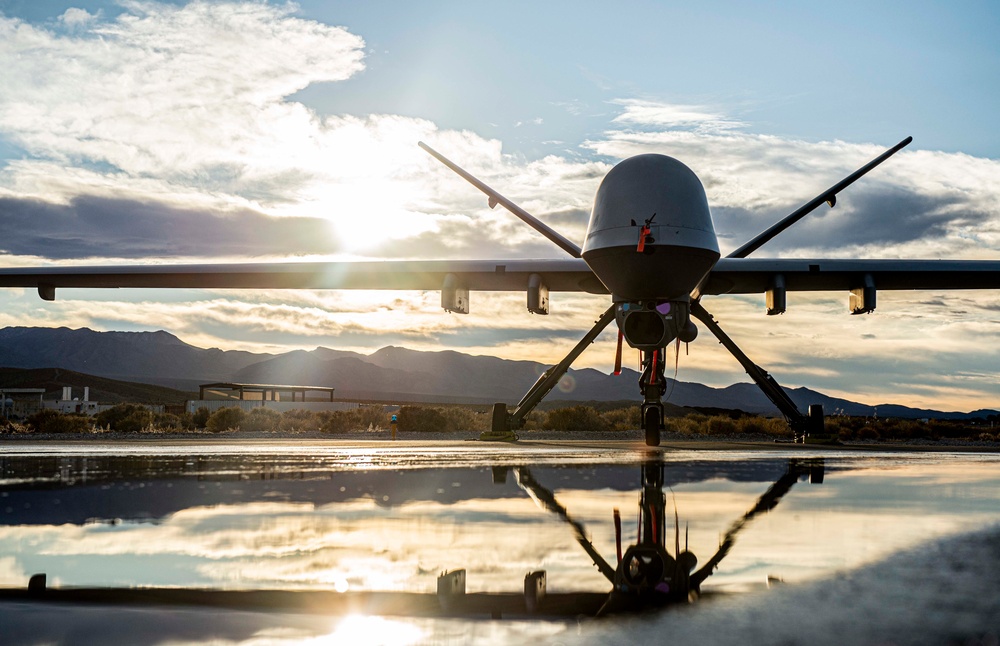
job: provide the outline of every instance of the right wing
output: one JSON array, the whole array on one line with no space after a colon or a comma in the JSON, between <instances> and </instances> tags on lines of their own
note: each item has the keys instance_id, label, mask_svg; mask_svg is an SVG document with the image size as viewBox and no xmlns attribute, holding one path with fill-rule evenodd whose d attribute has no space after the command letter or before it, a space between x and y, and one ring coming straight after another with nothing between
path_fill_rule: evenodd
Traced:
<instances>
[{"instance_id":1,"label":"right wing","mask_svg":"<svg viewBox=\"0 0 1000 646\"><path fill-rule=\"evenodd\" d=\"M1000 261L977 260L837 259L770 259L724 258L718 261L705 282L702 293L710 295L763 293L772 288L779 275L788 291L849 291L864 285L866 276L870 277L875 288L881 290L921 290L1000 289Z\"/></svg>"}]
</instances>

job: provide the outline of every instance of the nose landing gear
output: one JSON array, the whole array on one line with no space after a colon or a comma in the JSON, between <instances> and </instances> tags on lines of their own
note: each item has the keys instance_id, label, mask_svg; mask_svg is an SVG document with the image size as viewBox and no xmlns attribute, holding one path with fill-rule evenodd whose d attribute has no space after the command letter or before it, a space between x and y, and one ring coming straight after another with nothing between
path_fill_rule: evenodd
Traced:
<instances>
[{"instance_id":1,"label":"nose landing gear","mask_svg":"<svg viewBox=\"0 0 1000 646\"><path fill-rule=\"evenodd\" d=\"M665 347L656 350L642 352L642 364L643 370L640 376L639 384L643 399L641 414L646 446L658 446L660 442L660 433L664 426L664 408L661 400L666 391L666 382L664 374L664 363Z\"/></svg>"}]
</instances>

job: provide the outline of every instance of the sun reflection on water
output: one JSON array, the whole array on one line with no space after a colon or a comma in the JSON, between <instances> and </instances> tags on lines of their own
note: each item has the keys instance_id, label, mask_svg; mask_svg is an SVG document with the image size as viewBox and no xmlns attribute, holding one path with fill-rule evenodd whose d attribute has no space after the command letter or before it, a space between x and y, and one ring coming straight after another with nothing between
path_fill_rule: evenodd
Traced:
<instances>
[{"instance_id":1,"label":"sun reflection on water","mask_svg":"<svg viewBox=\"0 0 1000 646\"><path fill-rule=\"evenodd\" d=\"M328 635L308 640L304 644L364 644L372 646L404 646L418 642L426 636L425 631L410 623L398 620L389 620L379 616L349 615L338 622L334 630Z\"/></svg>"}]
</instances>

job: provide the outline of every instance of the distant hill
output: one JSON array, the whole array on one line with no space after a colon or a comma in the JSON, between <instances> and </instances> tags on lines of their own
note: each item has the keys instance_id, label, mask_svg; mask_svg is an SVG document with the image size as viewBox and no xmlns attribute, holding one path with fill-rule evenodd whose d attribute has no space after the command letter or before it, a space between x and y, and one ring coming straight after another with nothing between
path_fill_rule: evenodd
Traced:
<instances>
[{"instance_id":1,"label":"distant hill","mask_svg":"<svg viewBox=\"0 0 1000 646\"><path fill-rule=\"evenodd\" d=\"M40 368L34 369L0 368L0 388L44 388L46 392L43 397L47 399L60 399L64 387L71 387L73 397L82 399L85 387L89 387L89 400L105 403L183 404L186 400L196 397L196 394L154 385L109 379L58 368Z\"/></svg>"},{"instance_id":2,"label":"distant hill","mask_svg":"<svg viewBox=\"0 0 1000 646\"><path fill-rule=\"evenodd\" d=\"M406 395L420 396L441 401L490 403L498 400L515 404L548 366L539 363L469 355L453 351L423 352L388 346L368 355L320 347L310 351L294 351L276 355L197 348L166 332L97 332L87 329L11 327L0 329L0 366L20 368L56 367L112 379L160 385L192 391L201 383L223 381L336 387L338 397L370 399ZM779 412L753 383L740 383L719 389L696 383L675 381L668 389L668 402L677 406L739 410L770 415ZM618 378L593 369L571 370L549 399L568 401L638 401L637 372L626 368ZM789 389L789 394L803 412L813 403L823 404L826 413L864 416L961 419L998 414L992 409L972 413L932 411L889 404L873 406L831 397L806 388Z\"/></svg>"},{"instance_id":3,"label":"distant hill","mask_svg":"<svg viewBox=\"0 0 1000 646\"><path fill-rule=\"evenodd\" d=\"M0 366L22 368L57 367L89 374L131 381L170 380L214 381L229 379L235 371L272 356L247 352L196 348L165 332L97 332L89 329L8 327L0 330Z\"/></svg>"}]
</instances>

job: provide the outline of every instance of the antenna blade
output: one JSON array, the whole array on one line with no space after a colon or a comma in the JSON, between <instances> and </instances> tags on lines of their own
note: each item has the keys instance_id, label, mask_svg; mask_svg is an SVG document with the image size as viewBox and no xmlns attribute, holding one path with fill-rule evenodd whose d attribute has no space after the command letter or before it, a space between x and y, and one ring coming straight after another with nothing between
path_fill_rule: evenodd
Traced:
<instances>
[{"instance_id":1,"label":"antenna blade","mask_svg":"<svg viewBox=\"0 0 1000 646\"><path fill-rule=\"evenodd\" d=\"M495 204L499 204L572 256L578 258L582 258L582 251L580 247L560 234L484 183L433 149L423 142L418 142L418 145L441 162L489 197L489 203L492 209Z\"/></svg>"},{"instance_id":2,"label":"antenna blade","mask_svg":"<svg viewBox=\"0 0 1000 646\"><path fill-rule=\"evenodd\" d=\"M912 137L907 137L896 145L883 153L841 181L799 208L725 257L730 258L744 258L824 203L829 203L832 208L836 203L836 195L907 145L912 142Z\"/></svg>"}]
</instances>

